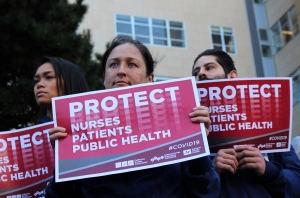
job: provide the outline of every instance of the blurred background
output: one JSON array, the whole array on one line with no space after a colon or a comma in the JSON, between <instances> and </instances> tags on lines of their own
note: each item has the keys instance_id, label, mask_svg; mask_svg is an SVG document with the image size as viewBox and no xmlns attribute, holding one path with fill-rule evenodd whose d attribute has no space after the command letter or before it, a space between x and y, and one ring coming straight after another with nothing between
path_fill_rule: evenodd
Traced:
<instances>
[{"instance_id":1,"label":"blurred background","mask_svg":"<svg viewBox=\"0 0 300 198\"><path fill-rule=\"evenodd\" d=\"M155 81L191 76L193 62L197 55L208 48L216 48L228 52L235 62L240 77L293 77L293 137L300 135L300 36L299 32L300 10L300 0L153 0L149 1L143 0L54 0L50 1L40 0L28 0L24 1L10 0L0 0L0 52L1 56L0 89L0 131L29 126L33 124L38 111L33 92L33 76L40 57L45 56L58 56L75 63L81 67L89 84L90 90L99 90L103 88L101 56L113 38L118 35L128 35L145 43L155 57L159 62L155 71Z\"/></svg>"}]
</instances>

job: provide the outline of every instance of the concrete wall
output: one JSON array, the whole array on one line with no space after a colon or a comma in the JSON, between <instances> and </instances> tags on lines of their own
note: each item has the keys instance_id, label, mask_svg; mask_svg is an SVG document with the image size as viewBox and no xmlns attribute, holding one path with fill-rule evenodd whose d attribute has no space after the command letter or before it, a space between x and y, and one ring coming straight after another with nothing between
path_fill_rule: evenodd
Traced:
<instances>
[{"instance_id":1,"label":"concrete wall","mask_svg":"<svg viewBox=\"0 0 300 198\"><path fill-rule=\"evenodd\" d=\"M203 0L199 1L191 0L167 0L163 1L159 0L146 1L130 0L113 0L109 1L87 0L83 2L88 5L89 9L78 31L85 29L90 29L92 34L92 40L95 44L94 51L102 53L105 51L105 44L113 39L116 33L115 20L115 14L122 14L153 18L180 21L184 23L186 40L186 48L174 48L162 46L147 45L154 56L161 60L155 71L155 75L166 77L185 77L191 75L191 68L194 60L197 55L206 49L212 48L212 42L210 32L210 25L214 25L230 27L234 29L235 40L237 52L236 54L232 54L232 58L235 60L240 77L251 77L255 76L250 39L244 3L244 1L238 0Z\"/></svg>"},{"instance_id":2,"label":"concrete wall","mask_svg":"<svg viewBox=\"0 0 300 198\"><path fill-rule=\"evenodd\" d=\"M279 0L270 0L266 2L265 5L268 21L269 27L272 27L274 24L276 22L285 14L287 10L291 8L294 4L294 0L283 0L285 1Z\"/></svg>"}]
</instances>

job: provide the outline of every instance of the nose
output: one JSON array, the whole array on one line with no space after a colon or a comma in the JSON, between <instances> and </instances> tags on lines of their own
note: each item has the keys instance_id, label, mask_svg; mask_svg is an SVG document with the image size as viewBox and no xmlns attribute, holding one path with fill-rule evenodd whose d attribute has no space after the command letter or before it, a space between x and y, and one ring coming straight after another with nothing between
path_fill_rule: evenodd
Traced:
<instances>
[{"instance_id":1,"label":"nose","mask_svg":"<svg viewBox=\"0 0 300 198\"><path fill-rule=\"evenodd\" d=\"M118 74L116 74L120 77L121 76L126 76L126 64L125 63L121 63L119 67Z\"/></svg>"},{"instance_id":2,"label":"nose","mask_svg":"<svg viewBox=\"0 0 300 198\"><path fill-rule=\"evenodd\" d=\"M206 72L205 68L201 67L199 73L197 77L198 79L196 80L206 79L207 77L207 70Z\"/></svg>"},{"instance_id":3,"label":"nose","mask_svg":"<svg viewBox=\"0 0 300 198\"><path fill-rule=\"evenodd\" d=\"M36 88L38 89L42 87L44 87L44 83L42 79L40 79L36 84Z\"/></svg>"}]
</instances>

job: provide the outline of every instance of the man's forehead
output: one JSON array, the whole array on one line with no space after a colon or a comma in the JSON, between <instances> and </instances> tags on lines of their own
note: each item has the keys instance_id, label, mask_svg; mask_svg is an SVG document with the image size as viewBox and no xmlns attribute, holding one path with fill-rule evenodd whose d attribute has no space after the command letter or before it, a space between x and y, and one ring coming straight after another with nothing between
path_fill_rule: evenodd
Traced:
<instances>
[{"instance_id":1,"label":"man's forehead","mask_svg":"<svg viewBox=\"0 0 300 198\"><path fill-rule=\"evenodd\" d=\"M194 65L194 68L199 68L203 66L207 66L206 65L215 63L218 64L217 59L217 57L213 55L204 55L206 56L201 56L196 62Z\"/></svg>"},{"instance_id":2,"label":"man's forehead","mask_svg":"<svg viewBox=\"0 0 300 198\"><path fill-rule=\"evenodd\" d=\"M213 55L205 55L199 58L197 62L199 61L200 62L206 63L207 62L217 62L217 57Z\"/></svg>"}]
</instances>

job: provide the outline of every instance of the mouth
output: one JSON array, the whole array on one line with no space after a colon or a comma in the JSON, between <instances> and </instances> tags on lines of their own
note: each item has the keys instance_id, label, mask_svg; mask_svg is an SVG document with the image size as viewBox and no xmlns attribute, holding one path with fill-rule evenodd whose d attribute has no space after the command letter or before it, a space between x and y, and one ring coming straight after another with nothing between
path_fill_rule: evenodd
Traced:
<instances>
[{"instance_id":1,"label":"mouth","mask_svg":"<svg viewBox=\"0 0 300 198\"><path fill-rule=\"evenodd\" d=\"M128 86L131 84L128 82L119 80L119 81L114 82L114 85L123 86Z\"/></svg>"},{"instance_id":2,"label":"mouth","mask_svg":"<svg viewBox=\"0 0 300 198\"><path fill-rule=\"evenodd\" d=\"M45 94L47 92L39 91L36 93L36 97L39 97Z\"/></svg>"},{"instance_id":3,"label":"mouth","mask_svg":"<svg viewBox=\"0 0 300 198\"><path fill-rule=\"evenodd\" d=\"M214 80L216 80L212 78L208 78L204 77L206 78L200 78L199 81Z\"/></svg>"}]
</instances>

